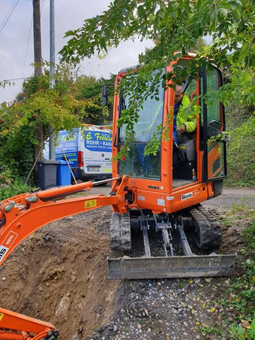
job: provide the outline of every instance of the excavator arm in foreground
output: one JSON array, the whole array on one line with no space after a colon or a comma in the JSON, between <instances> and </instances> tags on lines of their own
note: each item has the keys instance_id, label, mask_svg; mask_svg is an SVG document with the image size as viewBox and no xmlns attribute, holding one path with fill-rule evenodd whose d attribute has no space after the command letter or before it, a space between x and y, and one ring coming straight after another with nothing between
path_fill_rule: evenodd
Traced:
<instances>
[{"instance_id":1,"label":"excavator arm in foreground","mask_svg":"<svg viewBox=\"0 0 255 340\"><path fill-rule=\"evenodd\" d=\"M6 339L17 340L43 340L41 339L50 340L57 340L58 336L58 332L52 324L35 319L16 313L0 308L0 340Z\"/></svg>"},{"instance_id":2,"label":"excavator arm in foreground","mask_svg":"<svg viewBox=\"0 0 255 340\"><path fill-rule=\"evenodd\" d=\"M15 196L0 203L0 266L16 247L27 237L36 230L49 223L62 218L109 205L111 205L114 212L121 213L126 213L125 190L126 184L128 180L128 175L121 178L116 178L112 179L115 183L110 194L106 195L86 196L66 199L66 196L76 194L77 192L86 191L92 188L94 183L90 182L42 191L36 193L24 194ZM58 336L58 332L53 325L16 313L0 308L0 340L8 339L15 340L57 340Z\"/></svg>"}]
</instances>

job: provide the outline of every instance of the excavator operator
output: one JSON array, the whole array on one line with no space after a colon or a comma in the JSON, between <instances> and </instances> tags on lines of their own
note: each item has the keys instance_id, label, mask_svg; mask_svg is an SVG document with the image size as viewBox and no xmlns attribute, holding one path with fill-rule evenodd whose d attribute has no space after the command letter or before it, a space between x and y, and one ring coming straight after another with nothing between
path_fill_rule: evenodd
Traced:
<instances>
[{"instance_id":1,"label":"excavator operator","mask_svg":"<svg viewBox=\"0 0 255 340\"><path fill-rule=\"evenodd\" d=\"M191 134L195 132L196 128L196 124L197 118L196 114L191 110L189 108L191 103L188 97L185 93L188 84L187 81L184 81L183 85L176 85L175 89L174 110L173 134L174 143L177 145L181 142L184 142L188 140L192 139Z\"/></svg>"}]
</instances>

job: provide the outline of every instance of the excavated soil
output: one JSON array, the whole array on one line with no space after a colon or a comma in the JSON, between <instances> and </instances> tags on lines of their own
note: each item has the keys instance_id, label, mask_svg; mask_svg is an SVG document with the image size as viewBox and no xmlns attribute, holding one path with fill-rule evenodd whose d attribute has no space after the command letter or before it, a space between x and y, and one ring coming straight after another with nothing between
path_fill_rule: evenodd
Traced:
<instances>
[{"instance_id":1,"label":"excavated soil","mask_svg":"<svg viewBox=\"0 0 255 340\"><path fill-rule=\"evenodd\" d=\"M111 209L107 207L68 218L50 224L35 233L21 244L10 256L0 271L1 307L33 317L50 322L55 325L60 332L59 340L109 339L156 340L185 340L202 339L198 330L198 325L213 326L220 322L220 311L214 303L215 299L219 298L229 283L227 278L200 279L190 280L144 280L124 282L108 280L107 265L107 257L110 253L109 244L109 224L111 213ZM244 223L239 223L230 228L223 226L223 245L221 250L228 253L237 251L242 245L241 232L248 225ZM223 212L214 211L222 217ZM215 314L210 312L211 308L215 308Z\"/></svg>"}]
</instances>

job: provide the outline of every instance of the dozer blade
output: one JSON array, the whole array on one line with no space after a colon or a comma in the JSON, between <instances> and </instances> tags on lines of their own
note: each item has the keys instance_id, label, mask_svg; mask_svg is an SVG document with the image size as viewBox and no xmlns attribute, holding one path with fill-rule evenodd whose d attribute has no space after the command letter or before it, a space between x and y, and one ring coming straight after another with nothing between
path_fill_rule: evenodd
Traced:
<instances>
[{"instance_id":1,"label":"dozer blade","mask_svg":"<svg viewBox=\"0 0 255 340\"><path fill-rule=\"evenodd\" d=\"M224 255L216 255L181 256L163 257L153 257L131 258L126 257L120 258L108 258L109 270L109 279L149 279L172 278L208 277L217 276L228 276L233 272L235 265L236 254Z\"/></svg>"}]
</instances>

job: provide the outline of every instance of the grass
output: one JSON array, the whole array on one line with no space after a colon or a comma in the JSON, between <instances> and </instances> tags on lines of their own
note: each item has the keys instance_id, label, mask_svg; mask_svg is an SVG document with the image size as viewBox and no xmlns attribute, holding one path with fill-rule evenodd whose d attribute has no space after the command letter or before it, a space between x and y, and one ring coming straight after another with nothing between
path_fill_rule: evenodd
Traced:
<instances>
[{"instance_id":1,"label":"grass","mask_svg":"<svg viewBox=\"0 0 255 340\"><path fill-rule=\"evenodd\" d=\"M224 330L219 327L203 327L205 326L201 327L201 329L200 329L203 336L210 335L210 339L214 340L219 339L220 339L224 332Z\"/></svg>"},{"instance_id":2,"label":"grass","mask_svg":"<svg viewBox=\"0 0 255 340\"><path fill-rule=\"evenodd\" d=\"M231 228L238 219L240 220L244 219L248 221L247 222L251 220L255 220L255 211L244 199L242 203L243 204L233 204L231 210L222 217L222 221L224 225Z\"/></svg>"}]
</instances>

